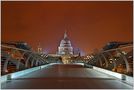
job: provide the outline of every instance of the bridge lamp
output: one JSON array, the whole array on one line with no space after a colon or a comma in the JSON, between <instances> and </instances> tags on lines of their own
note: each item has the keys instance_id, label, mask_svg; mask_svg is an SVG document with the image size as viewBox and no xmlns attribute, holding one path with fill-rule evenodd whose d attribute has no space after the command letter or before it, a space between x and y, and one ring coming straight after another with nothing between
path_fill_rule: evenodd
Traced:
<instances>
[{"instance_id":1,"label":"bridge lamp","mask_svg":"<svg viewBox=\"0 0 134 90\"><path fill-rule=\"evenodd\" d=\"M91 54L91 58L94 58L93 54L92 56Z\"/></svg>"},{"instance_id":2,"label":"bridge lamp","mask_svg":"<svg viewBox=\"0 0 134 90\"><path fill-rule=\"evenodd\" d=\"M6 68L5 72L7 73L8 71Z\"/></svg>"},{"instance_id":3,"label":"bridge lamp","mask_svg":"<svg viewBox=\"0 0 134 90\"><path fill-rule=\"evenodd\" d=\"M110 60L113 60L111 57Z\"/></svg>"},{"instance_id":4,"label":"bridge lamp","mask_svg":"<svg viewBox=\"0 0 134 90\"><path fill-rule=\"evenodd\" d=\"M128 54L124 51L121 52L125 55Z\"/></svg>"},{"instance_id":5,"label":"bridge lamp","mask_svg":"<svg viewBox=\"0 0 134 90\"><path fill-rule=\"evenodd\" d=\"M110 63L113 63L111 60Z\"/></svg>"},{"instance_id":6,"label":"bridge lamp","mask_svg":"<svg viewBox=\"0 0 134 90\"><path fill-rule=\"evenodd\" d=\"M127 57L130 58L132 58L132 56Z\"/></svg>"}]
</instances>

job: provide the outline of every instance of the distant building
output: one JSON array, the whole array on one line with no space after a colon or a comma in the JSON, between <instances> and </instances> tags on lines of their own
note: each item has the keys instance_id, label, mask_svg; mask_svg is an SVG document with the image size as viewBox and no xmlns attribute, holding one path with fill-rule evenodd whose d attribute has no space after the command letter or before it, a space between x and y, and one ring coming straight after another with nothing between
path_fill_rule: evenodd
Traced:
<instances>
[{"instance_id":1,"label":"distant building","mask_svg":"<svg viewBox=\"0 0 134 90\"><path fill-rule=\"evenodd\" d=\"M71 45L71 41L68 39L66 31L64 34L64 38L61 40L60 45L58 48L58 54L61 55L73 55L73 47Z\"/></svg>"},{"instance_id":2,"label":"distant building","mask_svg":"<svg viewBox=\"0 0 134 90\"><path fill-rule=\"evenodd\" d=\"M1 42L2 45L6 45L11 46L22 49L27 50L32 50L31 46L29 46L26 42L20 41L11 41L7 42Z\"/></svg>"},{"instance_id":3,"label":"distant building","mask_svg":"<svg viewBox=\"0 0 134 90\"><path fill-rule=\"evenodd\" d=\"M132 43L134 42L120 42L112 41L114 42L110 42L105 45L102 50L105 51L106 50L113 49L125 46L130 45L134 44Z\"/></svg>"},{"instance_id":4,"label":"distant building","mask_svg":"<svg viewBox=\"0 0 134 90\"><path fill-rule=\"evenodd\" d=\"M43 53L43 49L41 47L39 42L39 44L37 48L37 52L39 53Z\"/></svg>"}]
</instances>

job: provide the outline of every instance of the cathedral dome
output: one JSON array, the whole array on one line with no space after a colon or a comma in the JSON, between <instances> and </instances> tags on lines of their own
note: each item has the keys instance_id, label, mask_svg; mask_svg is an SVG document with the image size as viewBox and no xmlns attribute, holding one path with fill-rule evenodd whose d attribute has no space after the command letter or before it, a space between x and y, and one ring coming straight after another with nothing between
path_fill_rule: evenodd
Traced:
<instances>
[{"instance_id":1,"label":"cathedral dome","mask_svg":"<svg viewBox=\"0 0 134 90\"><path fill-rule=\"evenodd\" d=\"M65 39L62 39L60 43L60 47L71 47L71 43L69 39L67 38L63 38Z\"/></svg>"},{"instance_id":2,"label":"cathedral dome","mask_svg":"<svg viewBox=\"0 0 134 90\"><path fill-rule=\"evenodd\" d=\"M64 38L61 40L60 45L58 49L59 54L68 54L66 53L70 54L73 54L73 49L71 45L71 42L68 38L66 32L64 34Z\"/></svg>"}]
</instances>

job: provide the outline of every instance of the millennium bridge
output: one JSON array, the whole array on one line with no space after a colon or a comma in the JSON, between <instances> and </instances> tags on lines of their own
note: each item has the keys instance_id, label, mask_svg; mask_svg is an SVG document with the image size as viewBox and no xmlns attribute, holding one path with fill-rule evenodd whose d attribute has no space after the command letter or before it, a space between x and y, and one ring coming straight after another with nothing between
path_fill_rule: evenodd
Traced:
<instances>
[{"instance_id":1,"label":"millennium bridge","mask_svg":"<svg viewBox=\"0 0 134 90\"><path fill-rule=\"evenodd\" d=\"M67 64L64 64L61 57L55 56L49 56L51 55L35 52L31 50L15 47L9 46L11 45L2 44L1 47L1 83L2 89L133 89L133 48L132 44L112 49L106 50L100 50L92 53L85 56L81 56L73 57L70 58L71 62Z\"/></svg>"}]
</instances>

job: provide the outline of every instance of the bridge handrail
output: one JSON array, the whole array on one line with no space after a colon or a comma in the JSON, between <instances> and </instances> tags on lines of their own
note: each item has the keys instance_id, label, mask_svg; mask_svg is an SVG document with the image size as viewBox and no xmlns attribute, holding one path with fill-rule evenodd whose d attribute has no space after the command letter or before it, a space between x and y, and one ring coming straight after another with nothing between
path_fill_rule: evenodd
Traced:
<instances>
[{"instance_id":1,"label":"bridge handrail","mask_svg":"<svg viewBox=\"0 0 134 90\"><path fill-rule=\"evenodd\" d=\"M32 58L30 65L30 67L33 67L33 65L39 66L40 65L48 63L44 58L45 57L43 57L37 52L32 51L28 50L26 50L19 48L9 46L5 45L1 45L1 48L4 48L11 49L11 53L7 54L9 53L4 52L3 55L7 55L6 54L9 56L6 56L6 60L3 59L4 61L2 72L3 73L7 73L7 69L9 65L8 64L9 61L14 62L17 60L17 63L15 63L16 67L15 65L16 69L14 70L22 70L26 68L28 68L27 65L28 61L29 63L30 58ZM21 56L21 57L20 56L18 60L16 58L16 60L12 58L15 58L11 56L16 53L15 52L15 51L22 51L22 53L20 52ZM23 69L20 69L20 65L22 61L21 62L21 58L22 57L25 57L24 59L25 59L24 62ZM24 55L26 54L28 55L26 57ZM30 53L28 54L26 53Z\"/></svg>"},{"instance_id":2,"label":"bridge handrail","mask_svg":"<svg viewBox=\"0 0 134 90\"><path fill-rule=\"evenodd\" d=\"M9 46L5 45L1 45L1 47L12 49L18 50L26 52L35 52L33 51L27 50L19 48ZM35 53L37 53L36 51Z\"/></svg>"},{"instance_id":3,"label":"bridge handrail","mask_svg":"<svg viewBox=\"0 0 134 90\"><path fill-rule=\"evenodd\" d=\"M53 63L49 63L51 64L43 65L39 66L27 69L20 71L8 74L1 76L1 83L3 83L9 80L11 80L15 78L19 77L32 72L35 71L42 69L50 65L55 64Z\"/></svg>"},{"instance_id":4,"label":"bridge handrail","mask_svg":"<svg viewBox=\"0 0 134 90\"><path fill-rule=\"evenodd\" d=\"M92 65L96 65L100 67L105 68L109 70L112 70L116 72L118 67L119 67L119 65L125 68L124 71L120 71L123 73L125 73L129 75L132 75L132 67L131 69L132 65L131 67L132 60L131 60L132 58L131 53L131 48L133 51L133 45L128 45L126 46L117 48L104 51L103 50L96 52L90 55L94 56L92 57L91 58L89 54L89 58L90 57L87 63ZM128 53L124 54L122 51L125 49L129 49L130 54L127 54ZM127 55L130 55L131 57L129 60L129 56ZM115 52L110 52L113 51Z\"/></svg>"},{"instance_id":5,"label":"bridge handrail","mask_svg":"<svg viewBox=\"0 0 134 90\"><path fill-rule=\"evenodd\" d=\"M110 75L119 79L131 85L133 85L133 82L134 80L132 76L130 76L123 74L115 72L105 69L99 67L93 66L92 66L94 70L96 70L103 73Z\"/></svg>"}]
</instances>

